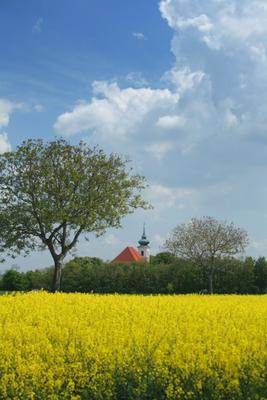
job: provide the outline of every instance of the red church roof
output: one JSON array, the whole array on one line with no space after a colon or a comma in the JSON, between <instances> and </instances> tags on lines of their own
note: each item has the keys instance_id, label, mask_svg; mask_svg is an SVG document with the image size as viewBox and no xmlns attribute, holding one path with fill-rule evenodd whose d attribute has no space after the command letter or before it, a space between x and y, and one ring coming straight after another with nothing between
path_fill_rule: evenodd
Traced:
<instances>
[{"instance_id":1,"label":"red church roof","mask_svg":"<svg viewBox=\"0 0 267 400\"><path fill-rule=\"evenodd\" d=\"M144 261L144 257L142 257L139 253L134 247L130 247L128 246L111 262L124 262L128 263L133 262L137 262Z\"/></svg>"}]
</instances>

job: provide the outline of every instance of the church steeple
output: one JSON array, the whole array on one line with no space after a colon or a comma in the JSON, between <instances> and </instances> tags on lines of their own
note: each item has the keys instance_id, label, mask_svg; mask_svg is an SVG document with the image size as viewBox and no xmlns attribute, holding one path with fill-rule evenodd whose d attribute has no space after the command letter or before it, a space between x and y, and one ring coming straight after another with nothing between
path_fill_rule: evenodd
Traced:
<instances>
[{"instance_id":1,"label":"church steeple","mask_svg":"<svg viewBox=\"0 0 267 400\"><path fill-rule=\"evenodd\" d=\"M141 246L145 246L149 245L150 242L149 241L146 236L145 227L145 223L143 226L143 233L141 238L138 242Z\"/></svg>"},{"instance_id":2,"label":"church steeple","mask_svg":"<svg viewBox=\"0 0 267 400\"><path fill-rule=\"evenodd\" d=\"M145 223L143 226L143 233L140 240L137 242L139 243L138 250L141 256L142 256L146 259L145 260L149 262L150 258L150 250L149 243L150 243L148 239L147 238L145 228Z\"/></svg>"}]
</instances>

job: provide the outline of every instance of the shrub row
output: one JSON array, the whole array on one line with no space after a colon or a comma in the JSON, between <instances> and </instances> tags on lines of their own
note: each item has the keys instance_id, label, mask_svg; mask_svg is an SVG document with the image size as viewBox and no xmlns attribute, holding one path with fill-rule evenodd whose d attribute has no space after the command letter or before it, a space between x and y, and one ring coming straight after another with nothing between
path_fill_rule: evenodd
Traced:
<instances>
[{"instance_id":1,"label":"shrub row","mask_svg":"<svg viewBox=\"0 0 267 400\"><path fill-rule=\"evenodd\" d=\"M176 294L197 293L207 288L207 278L205 270L194 264L184 260L176 258L166 253L161 253L151 259L151 264L115 264L105 263L98 258L82 257L77 257L67 263L63 269L61 290L65 292L76 292L150 294ZM215 293L225 294L229 293L246 294L262 294L267 292L267 261L262 257L256 260L248 257L244 260L233 258L225 258L217 261L214 285ZM42 289L50 290L53 272L53 267L47 269L23 272L12 269L5 272L0 279L0 291L24 291Z\"/></svg>"}]
</instances>

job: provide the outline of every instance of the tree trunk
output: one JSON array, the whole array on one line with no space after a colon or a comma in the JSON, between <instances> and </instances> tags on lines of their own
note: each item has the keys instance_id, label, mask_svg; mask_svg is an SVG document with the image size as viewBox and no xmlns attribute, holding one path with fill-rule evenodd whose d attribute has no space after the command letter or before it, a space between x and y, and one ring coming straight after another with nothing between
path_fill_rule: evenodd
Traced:
<instances>
[{"instance_id":1,"label":"tree trunk","mask_svg":"<svg viewBox=\"0 0 267 400\"><path fill-rule=\"evenodd\" d=\"M59 260L55 260L53 280L52 287L52 292L55 293L59 291L60 289L61 278L62 266L62 262Z\"/></svg>"},{"instance_id":2,"label":"tree trunk","mask_svg":"<svg viewBox=\"0 0 267 400\"><path fill-rule=\"evenodd\" d=\"M213 294L213 274L214 273L210 272L209 277L209 293L212 294Z\"/></svg>"}]
</instances>

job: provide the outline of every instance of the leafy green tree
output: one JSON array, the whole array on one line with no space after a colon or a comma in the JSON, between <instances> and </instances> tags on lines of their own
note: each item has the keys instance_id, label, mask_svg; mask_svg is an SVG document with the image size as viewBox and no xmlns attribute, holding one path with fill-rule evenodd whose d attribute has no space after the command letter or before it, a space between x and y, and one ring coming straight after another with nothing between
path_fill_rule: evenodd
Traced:
<instances>
[{"instance_id":1,"label":"leafy green tree","mask_svg":"<svg viewBox=\"0 0 267 400\"><path fill-rule=\"evenodd\" d=\"M62 290L66 292L90 292L91 290L96 291L98 283L94 276L95 272L100 274L103 265L103 261L98 258L92 257L76 257L65 264L62 271Z\"/></svg>"},{"instance_id":2,"label":"leafy green tree","mask_svg":"<svg viewBox=\"0 0 267 400\"><path fill-rule=\"evenodd\" d=\"M224 257L216 260L216 269L214 279L214 290L218 293L224 294L229 293L239 293L240 289L240 278L244 265L244 261L237 259L233 257Z\"/></svg>"},{"instance_id":3,"label":"leafy green tree","mask_svg":"<svg viewBox=\"0 0 267 400\"><path fill-rule=\"evenodd\" d=\"M254 261L252 257L246 257L242 264L242 267L239 271L238 282L239 280L239 293L242 294L255 294L257 290L256 291L255 282L255 265Z\"/></svg>"},{"instance_id":4,"label":"leafy green tree","mask_svg":"<svg viewBox=\"0 0 267 400\"><path fill-rule=\"evenodd\" d=\"M51 267L47 268L33 271L27 271L25 274L26 286L26 290L41 290L39 289L49 290L51 287L51 283L53 276L53 268Z\"/></svg>"},{"instance_id":5,"label":"leafy green tree","mask_svg":"<svg viewBox=\"0 0 267 400\"><path fill-rule=\"evenodd\" d=\"M255 273L254 271L255 279L255 285L257 288L258 293L262 294L267 293L267 263L265 257L260 257L255 263Z\"/></svg>"},{"instance_id":6,"label":"leafy green tree","mask_svg":"<svg viewBox=\"0 0 267 400\"><path fill-rule=\"evenodd\" d=\"M0 244L1 250L13 256L23 252L27 254L33 250L45 248L49 250L54 262L54 273L52 287L52 291L58 291L60 287L62 264L65 257L76 245L82 233L88 234L93 233L100 237L109 227L120 227L122 218L139 207L145 208L149 206L142 198L140 193L145 186L144 178L138 175L133 175L132 170L128 168L128 161L115 154L107 155L101 150L97 148L90 149L84 142L73 146L63 139L58 139L45 144L42 140L26 140L14 151L0 155L0 194L1 198L0 211Z\"/></svg>"},{"instance_id":7,"label":"leafy green tree","mask_svg":"<svg viewBox=\"0 0 267 400\"><path fill-rule=\"evenodd\" d=\"M177 257L173 254L169 252L161 252L155 255L156 256L151 256L151 257L150 263L157 264L161 264L159 263L166 264L170 264L176 261L177 259Z\"/></svg>"},{"instance_id":8,"label":"leafy green tree","mask_svg":"<svg viewBox=\"0 0 267 400\"><path fill-rule=\"evenodd\" d=\"M213 292L213 285L216 261L222 257L237 254L243 252L245 247L248 243L248 237L246 232L242 229L235 227L233 223L229 224L225 222L221 222L211 217L205 217L201 218L192 218L189 223L182 224L177 226L165 243L165 248L176 255L191 261L202 267L208 278L209 290L211 295Z\"/></svg>"},{"instance_id":9,"label":"leafy green tree","mask_svg":"<svg viewBox=\"0 0 267 400\"><path fill-rule=\"evenodd\" d=\"M204 286L201 270L199 267L190 261L179 258L176 262L168 266L168 270L166 271L168 276L168 289L172 288L172 292L177 294L196 293L200 292Z\"/></svg>"},{"instance_id":10,"label":"leafy green tree","mask_svg":"<svg viewBox=\"0 0 267 400\"><path fill-rule=\"evenodd\" d=\"M12 269L5 272L2 277L2 290L9 291L16 291L25 290L25 283L24 274L23 274L16 270Z\"/></svg>"}]
</instances>

